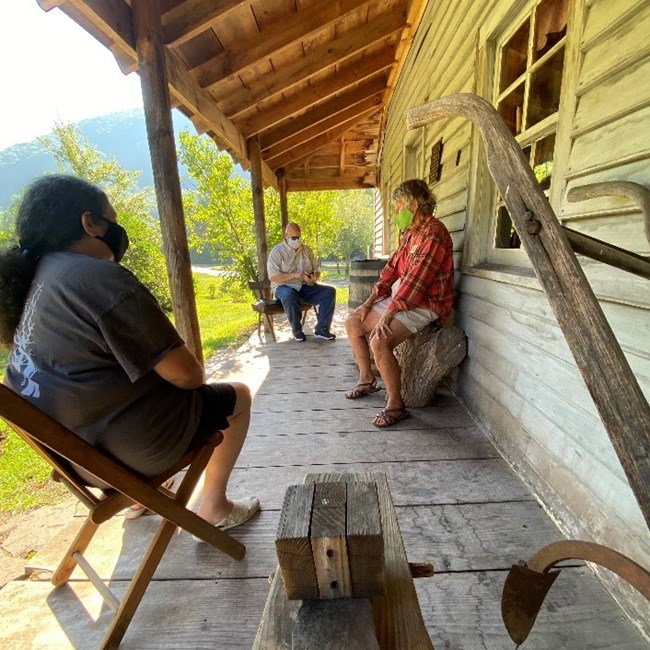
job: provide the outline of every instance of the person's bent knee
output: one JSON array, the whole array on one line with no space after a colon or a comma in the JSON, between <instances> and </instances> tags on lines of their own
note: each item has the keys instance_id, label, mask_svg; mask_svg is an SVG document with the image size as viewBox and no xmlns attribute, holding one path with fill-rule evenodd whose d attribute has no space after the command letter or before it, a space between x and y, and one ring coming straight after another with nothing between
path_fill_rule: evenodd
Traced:
<instances>
[{"instance_id":1,"label":"person's bent knee","mask_svg":"<svg viewBox=\"0 0 650 650\"><path fill-rule=\"evenodd\" d=\"M346 319L344 323L345 328L347 333L360 331L362 328L362 323L360 319L358 314L352 312Z\"/></svg>"},{"instance_id":2,"label":"person's bent knee","mask_svg":"<svg viewBox=\"0 0 650 650\"><path fill-rule=\"evenodd\" d=\"M380 356L384 354L388 353L393 349L389 342L385 337L381 337L374 335L369 339L369 344L372 351L375 356Z\"/></svg>"}]
</instances>

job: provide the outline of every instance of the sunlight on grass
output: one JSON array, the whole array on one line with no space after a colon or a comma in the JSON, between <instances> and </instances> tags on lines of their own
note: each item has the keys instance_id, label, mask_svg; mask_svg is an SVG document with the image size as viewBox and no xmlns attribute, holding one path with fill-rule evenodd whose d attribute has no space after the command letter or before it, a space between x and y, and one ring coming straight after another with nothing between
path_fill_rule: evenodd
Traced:
<instances>
[{"instance_id":1,"label":"sunlight on grass","mask_svg":"<svg viewBox=\"0 0 650 650\"><path fill-rule=\"evenodd\" d=\"M203 354L205 361L216 352L222 349L239 345L245 340L255 326L256 320L256 315L251 308L252 295L248 290L236 287L222 278L205 274L195 273L194 282L199 322L201 334Z\"/></svg>"},{"instance_id":2,"label":"sunlight on grass","mask_svg":"<svg viewBox=\"0 0 650 650\"><path fill-rule=\"evenodd\" d=\"M25 511L31 508L60 502L68 493L63 485L50 480L50 466L43 460L13 432L4 423L0 423L0 437L4 438L2 442L2 452L0 456L0 517Z\"/></svg>"}]
</instances>

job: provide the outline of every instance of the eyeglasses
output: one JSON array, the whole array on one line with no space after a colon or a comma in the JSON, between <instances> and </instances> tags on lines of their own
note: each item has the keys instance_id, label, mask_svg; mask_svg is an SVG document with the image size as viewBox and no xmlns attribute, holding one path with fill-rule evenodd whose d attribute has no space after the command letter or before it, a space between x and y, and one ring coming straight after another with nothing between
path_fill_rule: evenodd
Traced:
<instances>
[{"instance_id":1,"label":"eyeglasses","mask_svg":"<svg viewBox=\"0 0 650 650\"><path fill-rule=\"evenodd\" d=\"M288 237L288 239L295 241L299 240L300 238L300 236L290 236L292 237Z\"/></svg>"}]
</instances>

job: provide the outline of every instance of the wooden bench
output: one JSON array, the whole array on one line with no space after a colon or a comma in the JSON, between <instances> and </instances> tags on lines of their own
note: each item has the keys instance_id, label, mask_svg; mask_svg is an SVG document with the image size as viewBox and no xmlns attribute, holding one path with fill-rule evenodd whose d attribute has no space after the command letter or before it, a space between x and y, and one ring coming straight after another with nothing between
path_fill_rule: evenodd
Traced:
<instances>
[{"instance_id":1,"label":"wooden bench","mask_svg":"<svg viewBox=\"0 0 650 650\"><path fill-rule=\"evenodd\" d=\"M274 342L278 342L274 330L273 319L274 315L280 315L285 313L282 305L279 300L271 298L271 285L270 281L249 281L248 286L257 296L258 300L251 305L253 310L258 313L258 319L257 330L258 336L261 342L261 326L263 318L267 328L271 333ZM302 317L303 326L308 312L313 308L317 318L317 311L315 306L308 303L301 303Z\"/></svg>"},{"instance_id":2,"label":"wooden bench","mask_svg":"<svg viewBox=\"0 0 650 650\"><path fill-rule=\"evenodd\" d=\"M355 474L308 474L304 483L317 483L341 481L376 482L384 541L385 575L385 593L368 598L346 598L335 600L288 600L285 594L280 569L276 570L253 647L254 650L285 650L312 647L328 648L367 649L375 647L394 650L432 650L433 646L423 620L411 572L385 475L381 473L360 472ZM313 638L320 640L314 646Z\"/></svg>"}]
</instances>

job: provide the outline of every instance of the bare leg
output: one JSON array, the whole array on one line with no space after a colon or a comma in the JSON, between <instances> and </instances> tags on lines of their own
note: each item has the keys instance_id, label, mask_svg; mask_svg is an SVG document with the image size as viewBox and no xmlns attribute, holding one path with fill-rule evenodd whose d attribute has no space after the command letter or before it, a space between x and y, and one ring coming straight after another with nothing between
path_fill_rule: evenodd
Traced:
<instances>
[{"instance_id":1,"label":"bare leg","mask_svg":"<svg viewBox=\"0 0 650 650\"><path fill-rule=\"evenodd\" d=\"M351 348L356 362L359 369L359 383L367 383L372 382L375 378L371 365L368 337L379 318L379 314L374 311L370 311L362 322L356 312L352 313L345 321L345 326Z\"/></svg>"},{"instance_id":2,"label":"bare leg","mask_svg":"<svg viewBox=\"0 0 650 650\"><path fill-rule=\"evenodd\" d=\"M384 382L387 394L387 409L404 409L404 404L401 393L401 370L393 352L394 348L400 343L407 339L412 334L404 324L394 318L390 324L391 335L387 337L380 337L373 335L370 340L370 346L373 352L378 369Z\"/></svg>"},{"instance_id":3,"label":"bare leg","mask_svg":"<svg viewBox=\"0 0 650 650\"><path fill-rule=\"evenodd\" d=\"M219 522L231 513L233 506L232 501L228 499L226 494L228 481L244 443L250 422L251 398L250 390L246 385L232 382L237 396L234 413L228 418L230 426L223 431L223 441L214 451L206 467L205 474L202 500L197 514L212 524Z\"/></svg>"}]
</instances>

